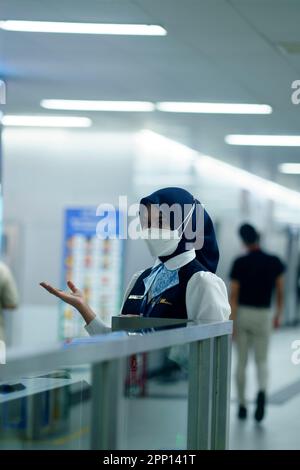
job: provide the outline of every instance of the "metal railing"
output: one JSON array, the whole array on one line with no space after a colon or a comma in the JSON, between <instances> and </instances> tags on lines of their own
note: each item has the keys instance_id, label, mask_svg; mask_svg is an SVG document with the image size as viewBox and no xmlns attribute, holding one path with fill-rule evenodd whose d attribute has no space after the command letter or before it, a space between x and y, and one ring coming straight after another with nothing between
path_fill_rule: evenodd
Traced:
<instances>
[{"instance_id":1,"label":"metal railing","mask_svg":"<svg viewBox=\"0 0 300 470\"><path fill-rule=\"evenodd\" d=\"M91 364L92 370L91 401L91 449L115 450L119 448L122 414L122 402L124 378L124 359L133 354L148 352L174 346L189 344L188 436L187 441L187 449L228 449L231 347L232 321L181 325L161 331L153 331L145 333L141 330L135 334L124 331L118 331L103 335L61 343L39 349L15 350L7 352L7 364L0 366L0 381L4 382L24 376L49 372L55 369L86 364ZM144 327L149 331L150 324L148 320Z\"/></svg>"}]
</instances>

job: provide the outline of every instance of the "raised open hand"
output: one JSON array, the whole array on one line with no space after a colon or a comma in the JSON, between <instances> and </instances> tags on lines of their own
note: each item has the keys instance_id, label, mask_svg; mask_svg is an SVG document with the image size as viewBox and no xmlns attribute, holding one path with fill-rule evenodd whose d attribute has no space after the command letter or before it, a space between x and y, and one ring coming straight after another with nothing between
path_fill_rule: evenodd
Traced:
<instances>
[{"instance_id":1,"label":"raised open hand","mask_svg":"<svg viewBox=\"0 0 300 470\"><path fill-rule=\"evenodd\" d=\"M67 281L67 284L70 290L71 291L64 291L56 288L45 282L41 282L40 285L50 293L54 295L62 300L67 303L71 305L77 309L82 307L84 303L84 297L82 291L77 288L71 281Z\"/></svg>"}]
</instances>

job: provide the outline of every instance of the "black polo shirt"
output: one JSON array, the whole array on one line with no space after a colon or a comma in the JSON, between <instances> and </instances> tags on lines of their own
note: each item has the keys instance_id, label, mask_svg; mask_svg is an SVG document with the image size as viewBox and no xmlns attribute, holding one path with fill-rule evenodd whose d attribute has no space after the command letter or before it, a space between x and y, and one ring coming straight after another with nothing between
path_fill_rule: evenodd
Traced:
<instances>
[{"instance_id":1,"label":"black polo shirt","mask_svg":"<svg viewBox=\"0 0 300 470\"><path fill-rule=\"evenodd\" d=\"M236 259L231 267L230 278L239 282L240 286L239 297L239 304L247 306L266 308L270 307L276 279L283 273L285 269L284 265L278 257L273 255L268 254L259 249L259 250L252 251L247 254Z\"/></svg>"}]
</instances>

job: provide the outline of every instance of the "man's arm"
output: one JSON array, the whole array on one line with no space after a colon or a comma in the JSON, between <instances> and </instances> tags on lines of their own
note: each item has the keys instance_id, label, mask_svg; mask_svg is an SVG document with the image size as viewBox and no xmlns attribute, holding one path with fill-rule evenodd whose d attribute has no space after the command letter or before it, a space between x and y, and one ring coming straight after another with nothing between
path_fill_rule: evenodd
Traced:
<instances>
[{"instance_id":1,"label":"man's arm","mask_svg":"<svg viewBox=\"0 0 300 470\"><path fill-rule=\"evenodd\" d=\"M234 321L235 320L236 320L237 311L239 298L240 285L239 281L235 280L231 280L230 287L230 294L229 298L231 307L231 314L230 319Z\"/></svg>"},{"instance_id":2,"label":"man's arm","mask_svg":"<svg viewBox=\"0 0 300 470\"><path fill-rule=\"evenodd\" d=\"M236 326L237 310L239 301L239 297L240 285L239 281L232 279L230 285L230 294L229 298L231 309L231 314L230 318L233 322L233 339L235 338L236 334Z\"/></svg>"},{"instance_id":3,"label":"man's arm","mask_svg":"<svg viewBox=\"0 0 300 470\"><path fill-rule=\"evenodd\" d=\"M285 276L281 275L276 278L275 285L276 308L276 312L274 318L274 328L278 328L280 325L282 317L284 301L284 277Z\"/></svg>"}]
</instances>

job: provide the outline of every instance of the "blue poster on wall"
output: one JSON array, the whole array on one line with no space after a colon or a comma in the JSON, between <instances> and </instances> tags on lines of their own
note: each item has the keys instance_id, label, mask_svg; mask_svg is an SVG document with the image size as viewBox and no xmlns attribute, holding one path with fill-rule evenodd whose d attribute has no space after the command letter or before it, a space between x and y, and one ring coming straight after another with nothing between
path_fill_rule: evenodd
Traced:
<instances>
[{"instance_id":1,"label":"blue poster on wall","mask_svg":"<svg viewBox=\"0 0 300 470\"><path fill-rule=\"evenodd\" d=\"M120 214L118 210L107 211L100 215L96 215L96 207L80 207L65 209L62 278L62 288L65 289L67 280L71 280L83 292L87 302L104 323L110 326L112 316L119 313L121 299L122 279L123 240L120 236ZM85 335L84 322L74 308L62 302L61 306L60 339L71 338Z\"/></svg>"}]
</instances>

